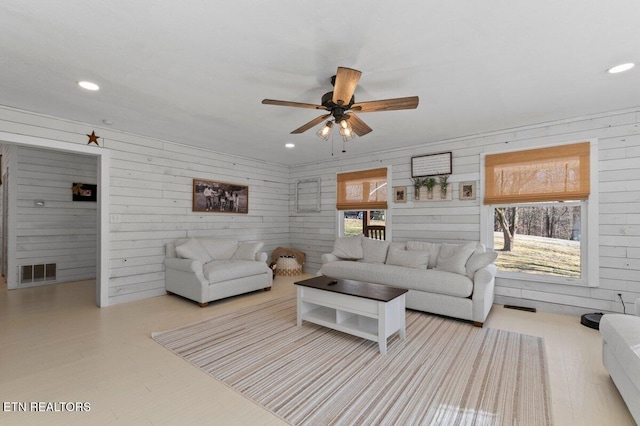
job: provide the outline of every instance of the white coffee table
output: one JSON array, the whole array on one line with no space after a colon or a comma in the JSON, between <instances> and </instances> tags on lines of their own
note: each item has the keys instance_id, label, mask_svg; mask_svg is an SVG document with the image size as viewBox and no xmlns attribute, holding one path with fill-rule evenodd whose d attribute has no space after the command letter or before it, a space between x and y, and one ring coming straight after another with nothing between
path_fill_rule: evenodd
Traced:
<instances>
[{"instance_id":1,"label":"white coffee table","mask_svg":"<svg viewBox=\"0 0 640 426\"><path fill-rule=\"evenodd\" d=\"M373 341L378 342L380 353L385 356L387 350L387 338L398 332L401 339L406 339L405 322L405 293L409 290L382 285L349 280L336 280L329 277L321 276L294 283L297 287L297 325L301 327L303 320Z\"/></svg>"}]
</instances>

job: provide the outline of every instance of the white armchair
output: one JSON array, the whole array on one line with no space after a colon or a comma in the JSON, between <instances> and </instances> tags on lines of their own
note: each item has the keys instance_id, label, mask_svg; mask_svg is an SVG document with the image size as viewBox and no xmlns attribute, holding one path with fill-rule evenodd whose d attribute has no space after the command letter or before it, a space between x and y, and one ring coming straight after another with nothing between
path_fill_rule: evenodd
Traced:
<instances>
[{"instance_id":1,"label":"white armchair","mask_svg":"<svg viewBox=\"0 0 640 426\"><path fill-rule=\"evenodd\" d=\"M167 293L176 294L195 301L199 303L201 307L207 306L208 302L261 289L270 290L273 278L272 272L266 262L268 257L266 253L259 251L263 247L263 242L239 242L235 240L229 240L206 238L191 238L179 240L166 246L165 273L165 285Z\"/></svg>"}]
</instances>

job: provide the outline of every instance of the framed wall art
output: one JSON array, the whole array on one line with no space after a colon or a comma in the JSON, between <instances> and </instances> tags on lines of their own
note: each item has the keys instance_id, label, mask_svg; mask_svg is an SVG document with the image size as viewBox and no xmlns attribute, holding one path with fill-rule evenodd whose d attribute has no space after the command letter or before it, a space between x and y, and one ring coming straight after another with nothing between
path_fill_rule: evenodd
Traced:
<instances>
[{"instance_id":1,"label":"framed wall art","mask_svg":"<svg viewBox=\"0 0 640 426\"><path fill-rule=\"evenodd\" d=\"M248 203L249 189L246 185L193 178L193 203L192 212L199 212L224 213L235 213L244 214L248 213Z\"/></svg>"},{"instance_id":2,"label":"framed wall art","mask_svg":"<svg viewBox=\"0 0 640 426\"><path fill-rule=\"evenodd\" d=\"M452 152L444 152L442 153L430 154L411 157L411 178L426 176L448 175L452 174Z\"/></svg>"},{"instance_id":3,"label":"framed wall art","mask_svg":"<svg viewBox=\"0 0 640 426\"><path fill-rule=\"evenodd\" d=\"M97 184L91 184L79 183L74 182L72 185L72 201L80 201L97 202Z\"/></svg>"},{"instance_id":4,"label":"framed wall art","mask_svg":"<svg viewBox=\"0 0 640 426\"><path fill-rule=\"evenodd\" d=\"M476 182L461 182L459 185L459 200L476 200Z\"/></svg>"},{"instance_id":5,"label":"framed wall art","mask_svg":"<svg viewBox=\"0 0 640 426\"><path fill-rule=\"evenodd\" d=\"M321 208L321 182L319 177L317 178L313 178L302 180L298 180L296 186L296 210L298 213L313 212L319 212Z\"/></svg>"},{"instance_id":6,"label":"framed wall art","mask_svg":"<svg viewBox=\"0 0 640 426\"><path fill-rule=\"evenodd\" d=\"M394 202L397 203L405 203L407 200L407 187L405 186L395 186L397 187L393 187L394 198Z\"/></svg>"}]
</instances>

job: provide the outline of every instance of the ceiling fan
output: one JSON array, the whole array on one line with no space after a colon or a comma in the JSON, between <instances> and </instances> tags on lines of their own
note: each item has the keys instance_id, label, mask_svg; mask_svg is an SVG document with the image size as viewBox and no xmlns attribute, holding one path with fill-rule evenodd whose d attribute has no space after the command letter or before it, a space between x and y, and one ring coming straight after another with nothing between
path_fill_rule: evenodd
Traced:
<instances>
[{"instance_id":1,"label":"ceiling fan","mask_svg":"<svg viewBox=\"0 0 640 426\"><path fill-rule=\"evenodd\" d=\"M344 141L353 139L355 135L364 136L373 130L354 113L362 113L380 111L387 111L417 108L419 100L417 96L355 103L354 93L362 72L357 70L343 67L338 67L336 75L332 77L331 82L334 87L333 91L323 94L320 105L268 99L262 100L263 104L322 110L328 111L328 114L321 115L291 132L293 134L303 133L327 119L325 125L316 134L327 141L334 123L340 124L340 133Z\"/></svg>"}]
</instances>

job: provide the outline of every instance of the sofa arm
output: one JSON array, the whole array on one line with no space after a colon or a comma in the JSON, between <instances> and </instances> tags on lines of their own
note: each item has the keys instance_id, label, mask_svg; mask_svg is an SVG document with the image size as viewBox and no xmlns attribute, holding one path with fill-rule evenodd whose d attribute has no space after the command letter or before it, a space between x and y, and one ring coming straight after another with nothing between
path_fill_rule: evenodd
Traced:
<instances>
[{"instance_id":1,"label":"sofa arm","mask_svg":"<svg viewBox=\"0 0 640 426\"><path fill-rule=\"evenodd\" d=\"M258 252L256 255L255 260L261 262L267 262L268 256L266 252Z\"/></svg>"},{"instance_id":2,"label":"sofa arm","mask_svg":"<svg viewBox=\"0 0 640 426\"><path fill-rule=\"evenodd\" d=\"M497 270L496 264L491 264L487 266L480 269L475 272L473 282L474 280L474 290L477 285L484 286L494 280Z\"/></svg>"},{"instance_id":3,"label":"sofa arm","mask_svg":"<svg viewBox=\"0 0 640 426\"><path fill-rule=\"evenodd\" d=\"M166 268L170 268L187 272L192 272L198 275L203 275L203 265L201 261L197 260L177 258L166 258L164 263Z\"/></svg>"},{"instance_id":4,"label":"sofa arm","mask_svg":"<svg viewBox=\"0 0 640 426\"><path fill-rule=\"evenodd\" d=\"M332 262L341 260L342 259L330 253L326 253L321 256L321 260L322 264L324 264Z\"/></svg>"},{"instance_id":5,"label":"sofa arm","mask_svg":"<svg viewBox=\"0 0 640 426\"><path fill-rule=\"evenodd\" d=\"M483 324L493 304L494 298L495 277L497 269L494 263L487 266L476 271L474 275L474 285L472 297L472 319L474 322Z\"/></svg>"}]
</instances>

